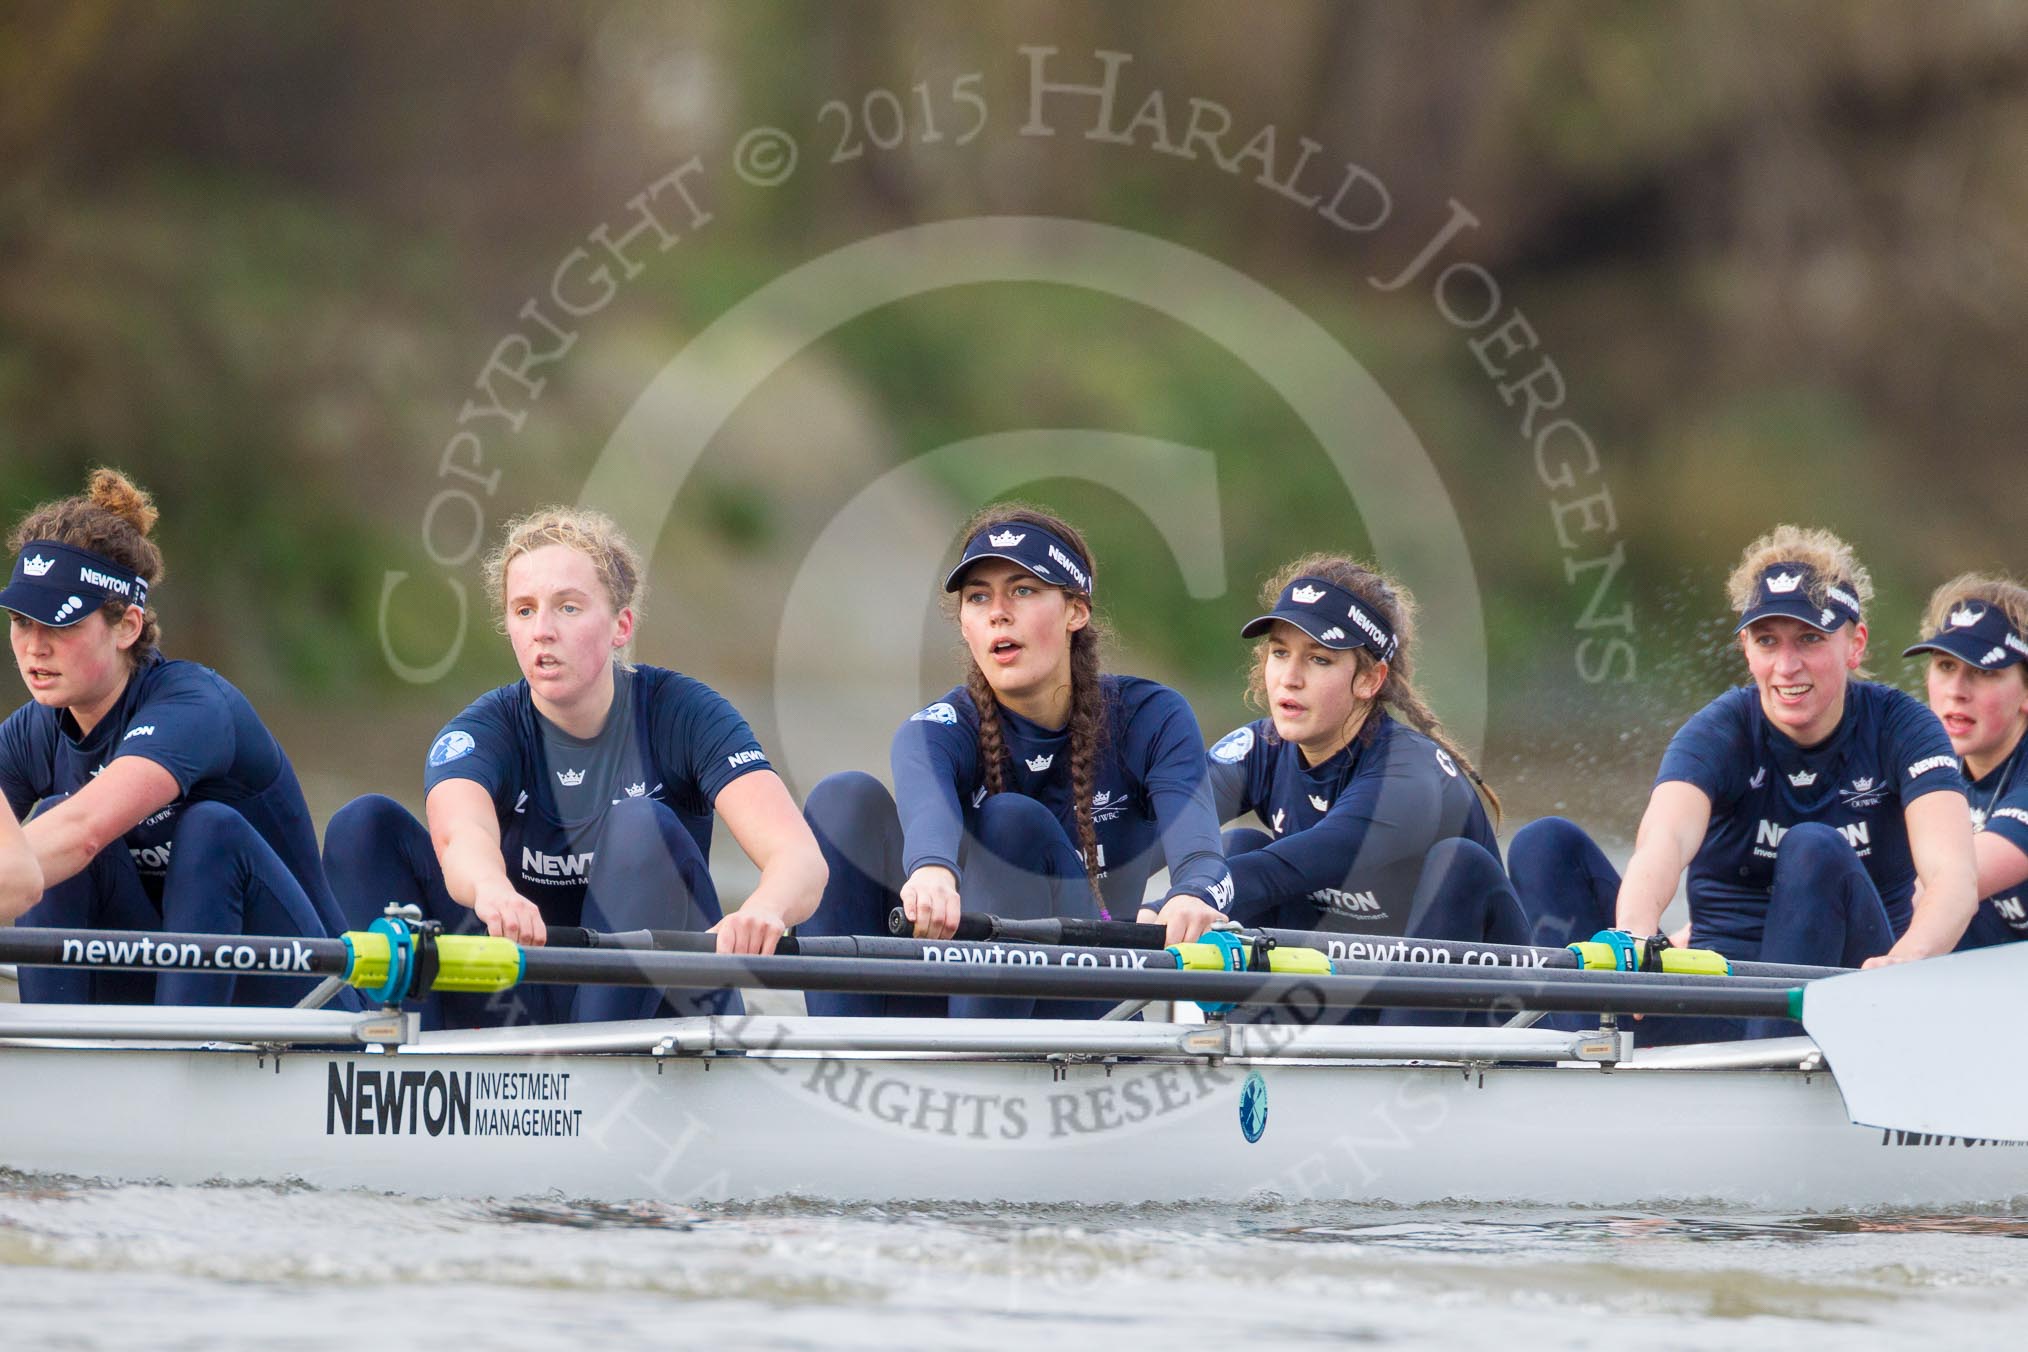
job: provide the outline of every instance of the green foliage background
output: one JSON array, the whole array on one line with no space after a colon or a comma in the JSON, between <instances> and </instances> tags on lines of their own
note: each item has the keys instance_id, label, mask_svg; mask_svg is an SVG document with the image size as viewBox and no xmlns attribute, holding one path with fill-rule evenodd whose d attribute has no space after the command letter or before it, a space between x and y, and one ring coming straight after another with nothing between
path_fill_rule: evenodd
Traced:
<instances>
[{"instance_id":1,"label":"green foliage background","mask_svg":"<svg viewBox=\"0 0 2028 1352\"><path fill-rule=\"evenodd\" d=\"M0 17L0 501L12 512L75 487L91 463L123 464L159 496L172 576L160 596L174 650L218 665L338 765L369 765L341 728L370 715L398 748L512 666L481 626L449 679L418 690L392 676L375 629L384 573L428 570L419 533L442 449L488 353L567 253L644 186L695 153L722 167L741 128L764 122L800 129L805 161L788 185L763 194L715 174L714 223L662 257L592 321L520 433L487 442L501 480L490 518L576 493L603 441L648 377L716 317L795 264L900 225L995 212L1091 218L1187 245L1269 285L1317 321L1376 377L1428 447L1468 532L1490 626L1493 773L1543 787L1540 806L1645 774L1659 737L1732 676L1718 588L1740 546L1780 518L1810 519L1853 537L1881 585L1874 632L1898 649L1929 586L1962 567L2020 568L2028 266L2028 11L1982 4L1060 4L190 4L14 3ZM1118 302L1049 288L974 287L882 308L797 359L850 411L863 476L961 438L1031 427L1108 427L1216 451L1233 592L1215 605L1191 601L1133 506L1063 483L1036 487L1090 526L1127 659L1197 693L1208 732L1239 715L1237 624L1257 579L1294 551L1366 545L1357 500L1268 386L1202 337ZM1598 441L1629 561L1619 591L1636 605L1639 681L1588 686L1571 661L1585 588L1573 586L1515 417L1425 290L1374 289L1443 223L1454 199L1480 219L1458 252L1491 269L1570 383L1569 411ZM796 454L829 455L844 432L813 414L772 458L714 447L687 483L655 556L660 620L686 667L735 689L765 681L772 617L746 615L730 582L798 559L824 493L794 470ZM1240 138L1267 124L1369 168L1393 191L1393 217L1371 240L1348 235L1210 163L1086 140L1066 102L1046 143L1013 134L1027 107L1025 44L1057 47L1065 76L1096 72L1095 50L1128 51L1126 111L1160 88L1179 127L1192 97L1230 109ZM911 144L830 166L822 101L948 81L980 70L993 121L973 148ZM398 614L396 649L433 652L443 614ZM1624 814L1617 787L1591 801Z\"/></svg>"}]
</instances>

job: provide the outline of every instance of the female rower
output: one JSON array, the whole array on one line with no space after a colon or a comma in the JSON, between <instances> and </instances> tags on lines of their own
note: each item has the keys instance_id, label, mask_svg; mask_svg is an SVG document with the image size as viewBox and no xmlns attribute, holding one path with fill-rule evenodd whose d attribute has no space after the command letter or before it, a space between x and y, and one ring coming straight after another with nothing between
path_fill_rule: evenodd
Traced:
<instances>
[{"instance_id":1,"label":"female rower","mask_svg":"<svg viewBox=\"0 0 2028 1352\"><path fill-rule=\"evenodd\" d=\"M1540 941L1565 942L1611 927L1634 936L1633 947L1667 939L1654 934L1680 879L1688 869L1691 943L1737 959L1844 966L1902 961L1951 951L1973 914L1976 899L1969 816L1955 754L1936 716L1901 691L1863 679L1868 632L1862 615L1873 594L1869 575L1847 544L1829 532L1784 525L1750 545L1727 583L1752 684L1723 694L1680 729L1665 754L1623 881L1580 829L1556 817L1526 827L1509 846L1509 869ZM1710 1036L1718 1021L1688 1021L1665 1035ZM1755 1036L1795 1031L1792 1022L1762 1020L1748 1028Z\"/></svg>"},{"instance_id":2,"label":"female rower","mask_svg":"<svg viewBox=\"0 0 2028 1352\"><path fill-rule=\"evenodd\" d=\"M327 828L326 865L355 925L368 923L389 901L415 905L448 929L485 932L540 946L551 924L621 931L648 928L714 929L719 953L770 954L785 929L810 915L824 884L824 866L815 842L745 721L725 699L688 675L627 661L642 585L639 553L608 517L594 511L551 506L509 523L504 542L487 561L487 586L524 679L481 696L442 730L429 749L425 774L427 829L393 799L370 795L343 807ZM679 1013L722 1012L733 1004L721 995L616 986L530 986L501 1001L445 994L425 1003L425 1019L455 1025L654 1018L665 1003ZM707 862L714 809L762 873L744 904L723 916Z\"/></svg>"},{"instance_id":3,"label":"female rower","mask_svg":"<svg viewBox=\"0 0 2028 1352\"><path fill-rule=\"evenodd\" d=\"M8 544L17 557L0 605L10 612L11 650L33 699L0 724L0 792L15 814L42 805L21 830L44 879L40 900L28 907L10 904L0 916L36 926L321 937L337 934L340 917L320 869L312 823L290 762L242 694L217 674L197 664L163 658L149 590L163 577L163 559L149 533L158 515L148 496L115 470L97 469L85 494L38 506L14 528ZM166 970L156 975L24 969L19 980L25 1000L79 1002L93 999L188 1004L290 1004L307 991L305 980Z\"/></svg>"},{"instance_id":4,"label":"female rower","mask_svg":"<svg viewBox=\"0 0 2028 1352\"><path fill-rule=\"evenodd\" d=\"M1927 690L1930 708L1941 720L1969 784L1979 907L1959 947L1972 948L2028 939L2028 792L2028 684L2028 589L2007 579L1967 573L1940 586L1930 597L1923 628L1931 636L1907 650L1905 656L1928 653Z\"/></svg>"},{"instance_id":5,"label":"female rower","mask_svg":"<svg viewBox=\"0 0 2028 1352\"><path fill-rule=\"evenodd\" d=\"M43 876L32 848L28 843L11 809L4 799L0 799L0 913L18 915L33 905L42 896Z\"/></svg>"},{"instance_id":6,"label":"female rower","mask_svg":"<svg viewBox=\"0 0 2028 1352\"><path fill-rule=\"evenodd\" d=\"M810 933L880 934L897 903L922 938L949 937L963 908L1017 918L1142 916L1193 940L1222 917L1232 891L1203 770L1203 742L1194 715L1180 694L1150 680L1101 673L1101 631L1093 610L1093 560L1085 540L1062 519L1030 507L1004 502L982 511L965 527L963 555L944 581L970 661L964 683L903 722L892 744L893 797L870 775L853 771L826 779L811 793L806 809L831 867L831 883ZM1033 1000L955 998L929 1000L811 994L811 1012L837 1014L917 1012L1019 1017L1036 1009ZM1165 861L1171 873L1167 895L1156 907L1140 909L1148 878ZM1045 1013L1093 1013L1091 1002L1044 1002Z\"/></svg>"},{"instance_id":7,"label":"female rower","mask_svg":"<svg viewBox=\"0 0 2028 1352\"><path fill-rule=\"evenodd\" d=\"M1351 559L1316 553L1281 568L1261 593L1266 612L1245 624L1241 636L1257 639L1247 696L1270 715L1234 730L1211 748L1207 761L1221 821L1251 810L1266 829L1235 828L1224 836L1235 892L1231 918L1249 925L1518 944L1526 942L1526 922L1502 866L1489 808L1498 813L1498 799L1437 721L1413 683L1414 601L1399 583Z\"/></svg>"}]
</instances>

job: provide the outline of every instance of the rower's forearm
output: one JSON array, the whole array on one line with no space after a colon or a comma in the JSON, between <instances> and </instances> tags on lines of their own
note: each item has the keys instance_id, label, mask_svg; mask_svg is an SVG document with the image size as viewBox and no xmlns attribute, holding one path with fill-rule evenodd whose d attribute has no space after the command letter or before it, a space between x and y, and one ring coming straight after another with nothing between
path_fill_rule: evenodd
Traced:
<instances>
[{"instance_id":1,"label":"rower's forearm","mask_svg":"<svg viewBox=\"0 0 2028 1352\"><path fill-rule=\"evenodd\" d=\"M1676 880L1681 870L1669 867L1669 861L1637 852L1630 862L1616 901L1615 925L1619 928L1638 935L1651 935L1660 929L1662 917L1674 895Z\"/></svg>"},{"instance_id":2,"label":"rower's forearm","mask_svg":"<svg viewBox=\"0 0 2028 1352\"><path fill-rule=\"evenodd\" d=\"M32 908L41 897L44 887L42 872L33 851L25 846L0 856L0 921L12 922Z\"/></svg>"},{"instance_id":3,"label":"rower's forearm","mask_svg":"<svg viewBox=\"0 0 2028 1352\"><path fill-rule=\"evenodd\" d=\"M84 870L108 843L94 838L81 814L58 810L33 819L22 828L31 851L44 888L69 880Z\"/></svg>"},{"instance_id":4,"label":"rower's forearm","mask_svg":"<svg viewBox=\"0 0 2028 1352\"><path fill-rule=\"evenodd\" d=\"M818 908L828 876L828 868L819 852L812 851L806 856L801 853L774 858L764 867L758 884L739 909L744 909L758 905L779 915L785 925L793 926L809 919Z\"/></svg>"},{"instance_id":5,"label":"rower's forearm","mask_svg":"<svg viewBox=\"0 0 2028 1352\"><path fill-rule=\"evenodd\" d=\"M1937 886L1919 888L1909 927L1895 949L1927 955L1938 955L1951 952L1962 938L1976 913L1978 903L1975 884L1968 878Z\"/></svg>"},{"instance_id":6,"label":"rower's forearm","mask_svg":"<svg viewBox=\"0 0 2028 1352\"><path fill-rule=\"evenodd\" d=\"M485 842L470 843L454 839L443 852L442 859L446 890L454 901L469 909L475 908L480 897L490 886L511 886L498 848Z\"/></svg>"}]
</instances>

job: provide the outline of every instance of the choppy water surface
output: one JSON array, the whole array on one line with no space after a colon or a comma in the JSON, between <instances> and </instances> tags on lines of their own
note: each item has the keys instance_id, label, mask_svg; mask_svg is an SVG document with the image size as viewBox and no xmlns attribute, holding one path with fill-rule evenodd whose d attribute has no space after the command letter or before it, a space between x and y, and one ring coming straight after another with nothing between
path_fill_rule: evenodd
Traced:
<instances>
[{"instance_id":1,"label":"choppy water surface","mask_svg":"<svg viewBox=\"0 0 2028 1352\"><path fill-rule=\"evenodd\" d=\"M1790 1216L1268 1204L1207 1208L841 1208L790 1203L706 1208L432 1200L291 1188L133 1186L0 1174L0 1289L13 1347L548 1347L611 1343L797 1347L972 1347L1439 1343L1445 1347L1708 1348L1718 1344L1903 1348L1922 1338L1955 1348L2021 1348L2028 1291L2028 1213Z\"/></svg>"}]
</instances>

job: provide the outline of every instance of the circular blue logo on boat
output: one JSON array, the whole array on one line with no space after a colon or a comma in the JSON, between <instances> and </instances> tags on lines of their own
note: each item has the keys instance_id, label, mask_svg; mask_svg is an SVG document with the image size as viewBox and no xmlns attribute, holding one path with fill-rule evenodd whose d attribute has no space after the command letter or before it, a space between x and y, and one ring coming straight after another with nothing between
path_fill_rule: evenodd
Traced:
<instances>
[{"instance_id":1,"label":"circular blue logo on boat","mask_svg":"<svg viewBox=\"0 0 2028 1352\"><path fill-rule=\"evenodd\" d=\"M1264 1079L1258 1071L1252 1071L1242 1087L1239 1104L1239 1119L1242 1132L1248 1143L1256 1143L1264 1133L1268 1116L1268 1096Z\"/></svg>"}]
</instances>

